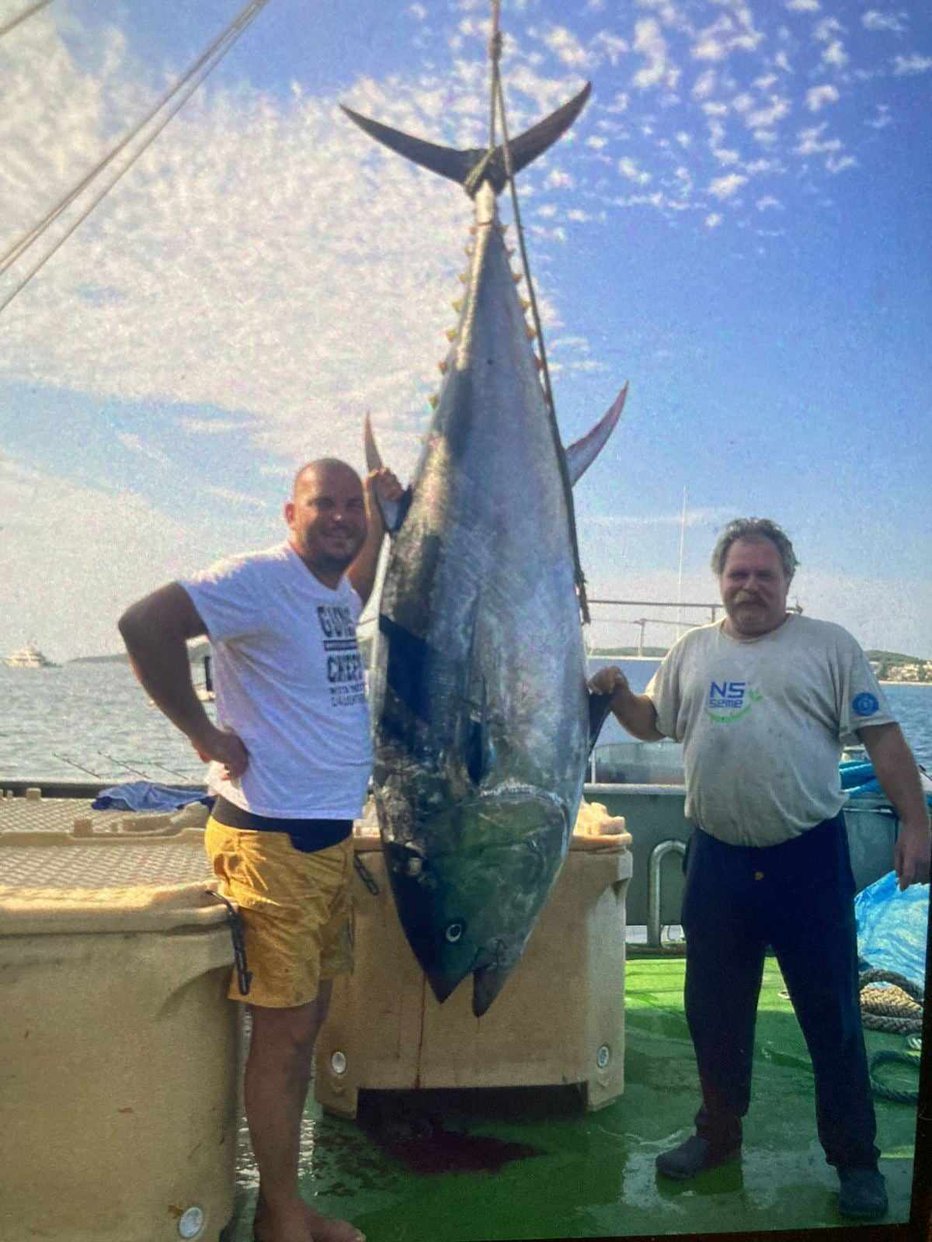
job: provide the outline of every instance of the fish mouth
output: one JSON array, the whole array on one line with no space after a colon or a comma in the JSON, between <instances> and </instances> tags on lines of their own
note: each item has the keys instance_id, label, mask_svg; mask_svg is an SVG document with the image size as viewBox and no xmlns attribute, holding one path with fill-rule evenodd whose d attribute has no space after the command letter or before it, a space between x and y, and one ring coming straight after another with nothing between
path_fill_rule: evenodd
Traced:
<instances>
[{"instance_id":1,"label":"fish mouth","mask_svg":"<svg viewBox=\"0 0 932 1242\"><path fill-rule=\"evenodd\" d=\"M487 1011L518 961L555 880L569 843L568 810L560 800L539 790L513 791L475 798L448 809L426 824L419 838L401 842L382 839L387 868L405 935L439 1003L443 1003L469 974L473 974L473 1013L478 1017Z\"/></svg>"}]
</instances>

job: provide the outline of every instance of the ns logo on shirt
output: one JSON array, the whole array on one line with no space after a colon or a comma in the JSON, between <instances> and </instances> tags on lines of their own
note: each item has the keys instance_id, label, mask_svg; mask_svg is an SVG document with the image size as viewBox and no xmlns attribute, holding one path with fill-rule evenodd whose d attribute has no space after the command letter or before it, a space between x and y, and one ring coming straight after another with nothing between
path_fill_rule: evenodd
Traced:
<instances>
[{"instance_id":1,"label":"ns logo on shirt","mask_svg":"<svg viewBox=\"0 0 932 1242\"><path fill-rule=\"evenodd\" d=\"M747 681L726 681L718 682L712 679L706 703L706 713L713 720L724 723L731 723L745 716L763 696L748 685Z\"/></svg>"}]
</instances>

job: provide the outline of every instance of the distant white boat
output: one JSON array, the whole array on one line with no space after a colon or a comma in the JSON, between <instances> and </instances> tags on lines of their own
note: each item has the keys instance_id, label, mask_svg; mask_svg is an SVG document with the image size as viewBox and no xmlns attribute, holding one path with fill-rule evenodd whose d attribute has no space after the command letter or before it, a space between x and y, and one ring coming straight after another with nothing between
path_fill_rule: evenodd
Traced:
<instances>
[{"instance_id":1,"label":"distant white boat","mask_svg":"<svg viewBox=\"0 0 932 1242\"><path fill-rule=\"evenodd\" d=\"M4 662L8 667L33 669L59 667L44 655L34 643L28 642L25 646L6 657Z\"/></svg>"}]
</instances>

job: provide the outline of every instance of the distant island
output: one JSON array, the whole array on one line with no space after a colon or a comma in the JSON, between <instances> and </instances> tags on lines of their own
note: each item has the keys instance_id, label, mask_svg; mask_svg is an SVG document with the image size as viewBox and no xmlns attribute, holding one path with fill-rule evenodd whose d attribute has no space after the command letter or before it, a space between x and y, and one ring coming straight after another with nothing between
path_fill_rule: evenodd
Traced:
<instances>
[{"instance_id":1,"label":"distant island","mask_svg":"<svg viewBox=\"0 0 932 1242\"><path fill-rule=\"evenodd\" d=\"M901 653L875 649L864 651L878 680L902 684L932 684L932 661ZM642 657L660 659L666 654L667 648L623 646L594 649L588 654L597 658L633 658Z\"/></svg>"},{"instance_id":2,"label":"distant island","mask_svg":"<svg viewBox=\"0 0 932 1242\"><path fill-rule=\"evenodd\" d=\"M925 684L932 683L932 660L924 660L917 657L892 652L876 650L869 650L865 652L879 680L907 684Z\"/></svg>"}]
</instances>

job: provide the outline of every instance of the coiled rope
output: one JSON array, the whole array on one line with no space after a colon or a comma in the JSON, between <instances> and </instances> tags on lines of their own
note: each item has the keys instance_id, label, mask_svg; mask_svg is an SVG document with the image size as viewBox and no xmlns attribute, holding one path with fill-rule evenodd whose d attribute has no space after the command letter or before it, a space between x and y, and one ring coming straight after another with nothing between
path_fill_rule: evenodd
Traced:
<instances>
[{"instance_id":1,"label":"coiled rope","mask_svg":"<svg viewBox=\"0 0 932 1242\"><path fill-rule=\"evenodd\" d=\"M907 1051L884 1049L872 1054L869 1060L869 1071L872 1088L877 1097L900 1103L913 1104L918 1103L918 1090L901 1090L884 1083L877 1072L882 1065L904 1065L918 1072L920 1063L921 1033L924 998L922 990L899 973L871 968L860 975L859 984L862 1023L867 1028L907 1036ZM873 984L887 985L878 987Z\"/></svg>"}]
</instances>

